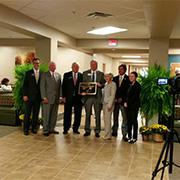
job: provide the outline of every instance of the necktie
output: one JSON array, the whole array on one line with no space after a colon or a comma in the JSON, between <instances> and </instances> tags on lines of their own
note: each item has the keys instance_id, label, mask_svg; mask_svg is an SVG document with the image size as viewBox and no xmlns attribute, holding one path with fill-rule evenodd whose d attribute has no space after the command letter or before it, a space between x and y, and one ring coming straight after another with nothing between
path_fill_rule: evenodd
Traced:
<instances>
[{"instance_id":1,"label":"necktie","mask_svg":"<svg viewBox=\"0 0 180 180\"><path fill-rule=\"evenodd\" d=\"M120 76L119 82L119 86L120 88L123 78L122 80L122 76Z\"/></svg>"},{"instance_id":2,"label":"necktie","mask_svg":"<svg viewBox=\"0 0 180 180\"><path fill-rule=\"evenodd\" d=\"M52 74L52 77L54 81L55 84L56 82L56 78L55 80L54 71Z\"/></svg>"},{"instance_id":3,"label":"necktie","mask_svg":"<svg viewBox=\"0 0 180 180\"><path fill-rule=\"evenodd\" d=\"M38 84L38 71L35 71L35 76L36 84Z\"/></svg>"},{"instance_id":4,"label":"necktie","mask_svg":"<svg viewBox=\"0 0 180 180\"><path fill-rule=\"evenodd\" d=\"M92 78L92 82L96 81L95 80L95 75L93 71Z\"/></svg>"},{"instance_id":5,"label":"necktie","mask_svg":"<svg viewBox=\"0 0 180 180\"><path fill-rule=\"evenodd\" d=\"M74 77L73 82L74 80L74 87L76 84L77 78L76 77L76 73L74 73Z\"/></svg>"}]
</instances>

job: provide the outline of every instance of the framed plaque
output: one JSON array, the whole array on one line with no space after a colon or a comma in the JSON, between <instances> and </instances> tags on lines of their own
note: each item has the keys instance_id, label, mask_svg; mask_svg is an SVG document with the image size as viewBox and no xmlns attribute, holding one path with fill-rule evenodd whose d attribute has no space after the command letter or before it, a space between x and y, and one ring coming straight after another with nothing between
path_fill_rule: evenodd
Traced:
<instances>
[{"instance_id":1,"label":"framed plaque","mask_svg":"<svg viewBox=\"0 0 180 180\"><path fill-rule=\"evenodd\" d=\"M97 91L97 83L95 82L81 82L79 85L79 87L78 94L82 94L83 92L87 94L88 95L96 95Z\"/></svg>"}]
</instances>

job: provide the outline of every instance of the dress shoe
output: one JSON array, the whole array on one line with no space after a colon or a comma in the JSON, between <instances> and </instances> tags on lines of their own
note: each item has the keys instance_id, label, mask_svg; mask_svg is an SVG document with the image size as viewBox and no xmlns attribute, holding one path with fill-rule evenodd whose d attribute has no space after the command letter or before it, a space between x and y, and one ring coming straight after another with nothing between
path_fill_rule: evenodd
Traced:
<instances>
[{"instance_id":1,"label":"dress shoe","mask_svg":"<svg viewBox=\"0 0 180 180\"><path fill-rule=\"evenodd\" d=\"M122 141L128 142L128 138L125 136L124 135L122 139L124 140Z\"/></svg>"},{"instance_id":2,"label":"dress shoe","mask_svg":"<svg viewBox=\"0 0 180 180\"><path fill-rule=\"evenodd\" d=\"M49 136L49 133L44 133L44 136Z\"/></svg>"},{"instance_id":3,"label":"dress shoe","mask_svg":"<svg viewBox=\"0 0 180 180\"><path fill-rule=\"evenodd\" d=\"M24 135L27 135L25 136L29 135L29 132L28 131L24 131Z\"/></svg>"},{"instance_id":4,"label":"dress shoe","mask_svg":"<svg viewBox=\"0 0 180 180\"><path fill-rule=\"evenodd\" d=\"M55 131L53 131L49 133L55 134L59 134L59 132L54 130Z\"/></svg>"},{"instance_id":5,"label":"dress shoe","mask_svg":"<svg viewBox=\"0 0 180 180\"><path fill-rule=\"evenodd\" d=\"M74 132L72 133L79 134L81 133L77 130L76 131L72 131Z\"/></svg>"},{"instance_id":6,"label":"dress shoe","mask_svg":"<svg viewBox=\"0 0 180 180\"><path fill-rule=\"evenodd\" d=\"M112 136L117 137L117 132L113 132L112 135Z\"/></svg>"},{"instance_id":7,"label":"dress shoe","mask_svg":"<svg viewBox=\"0 0 180 180\"><path fill-rule=\"evenodd\" d=\"M83 135L86 136L90 136L90 134L91 133L87 132Z\"/></svg>"},{"instance_id":8,"label":"dress shoe","mask_svg":"<svg viewBox=\"0 0 180 180\"><path fill-rule=\"evenodd\" d=\"M98 139L100 137L99 133L96 133L95 135Z\"/></svg>"},{"instance_id":9,"label":"dress shoe","mask_svg":"<svg viewBox=\"0 0 180 180\"><path fill-rule=\"evenodd\" d=\"M35 129L31 131L33 134L37 134L37 130Z\"/></svg>"},{"instance_id":10,"label":"dress shoe","mask_svg":"<svg viewBox=\"0 0 180 180\"><path fill-rule=\"evenodd\" d=\"M68 131L63 131L64 136L65 135L68 134Z\"/></svg>"}]
</instances>

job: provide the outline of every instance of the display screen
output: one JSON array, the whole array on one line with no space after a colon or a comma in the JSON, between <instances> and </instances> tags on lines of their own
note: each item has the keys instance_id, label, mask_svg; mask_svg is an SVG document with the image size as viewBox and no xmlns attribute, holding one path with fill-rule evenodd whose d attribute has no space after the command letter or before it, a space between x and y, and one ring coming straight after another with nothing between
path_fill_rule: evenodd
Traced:
<instances>
[{"instance_id":1,"label":"display screen","mask_svg":"<svg viewBox=\"0 0 180 180\"><path fill-rule=\"evenodd\" d=\"M168 83L168 79L166 78L159 78L157 83L159 84L157 85L167 85Z\"/></svg>"}]
</instances>

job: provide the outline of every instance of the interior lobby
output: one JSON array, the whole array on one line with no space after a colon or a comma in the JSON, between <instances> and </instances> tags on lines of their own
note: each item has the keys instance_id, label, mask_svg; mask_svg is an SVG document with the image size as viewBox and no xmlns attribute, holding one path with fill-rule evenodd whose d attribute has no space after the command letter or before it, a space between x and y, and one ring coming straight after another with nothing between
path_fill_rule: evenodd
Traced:
<instances>
[{"instance_id":1,"label":"interior lobby","mask_svg":"<svg viewBox=\"0 0 180 180\"><path fill-rule=\"evenodd\" d=\"M155 64L160 65L171 72L171 76L174 76L176 70L180 71L180 0L0 0L0 81L5 77L10 80L10 84L14 84L17 80L14 74L15 60L16 57L21 57L22 61L25 61L27 53L34 53L36 57L40 58L41 64L47 64L51 61L56 62L56 70L63 77L65 72L71 71L71 66L73 62L78 62L80 69L80 73L89 69L92 58L98 62L98 70L108 73L112 72L114 76L118 75L118 66L125 63L127 67L127 76L133 71L142 73ZM164 143L156 143L152 141L145 142L138 133L138 142L131 144L122 141L121 126L119 126L118 137L114 137L109 141L103 140L104 129L103 118L102 121L102 130L100 134L101 138L96 138L92 132L90 137L84 137L85 111L83 109L79 136L71 131L66 135L63 134L63 117L64 107L60 104L58 115L58 119L56 128L60 133L57 135L43 136L42 126L37 134L23 135L23 131L21 126L9 126L4 124L0 124L0 180L79 180L83 179L90 180L146 180L151 179L153 171ZM90 31L109 26L114 27L123 28L125 31L109 34L102 34L100 35L88 33ZM163 180L180 180L180 171L177 167L173 166L173 173L169 174L166 167ZM180 147L179 143L174 143L174 159L175 163L180 164ZM138 120L139 127L143 124L143 120L139 113ZM92 113L91 127L95 127L95 121ZM161 172L154 179L160 179ZM122 119L120 114L119 121L121 123ZM152 120L157 123L157 118Z\"/></svg>"}]
</instances>

